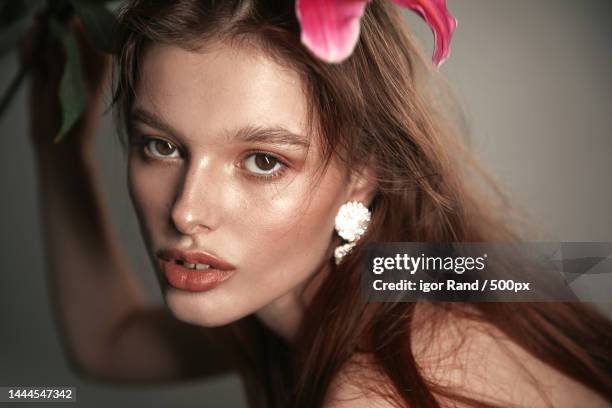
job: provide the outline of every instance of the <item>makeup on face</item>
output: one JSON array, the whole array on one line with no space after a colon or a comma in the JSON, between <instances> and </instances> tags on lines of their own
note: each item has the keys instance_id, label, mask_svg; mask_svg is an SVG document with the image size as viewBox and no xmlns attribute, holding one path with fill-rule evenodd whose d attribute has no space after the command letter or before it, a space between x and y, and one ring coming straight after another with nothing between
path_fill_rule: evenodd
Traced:
<instances>
[{"instance_id":1,"label":"makeup on face","mask_svg":"<svg viewBox=\"0 0 612 408\"><path fill-rule=\"evenodd\" d=\"M219 45L202 54L167 45L154 45L145 52L129 123L130 148L128 172L129 191L168 306L182 320L206 326L225 324L252 313L263 316L276 304L299 308L299 290L319 271L330 253L336 211L346 199L346 172L334 163L316 178L321 162L319 142L308 131L308 101L303 91L300 76L256 51Z\"/></svg>"},{"instance_id":2,"label":"makeup on face","mask_svg":"<svg viewBox=\"0 0 612 408\"><path fill-rule=\"evenodd\" d=\"M235 162L236 167L243 169L246 175L269 180L284 174L288 167L300 170L311 142L305 136L299 135L281 126L256 126L248 125L227 133L223 138L222 151L216 146L209 147L210 153L222 154ZM154 112L150 112L142 108L136 107L131 114L129 127L130 145L145 159L151 161L157 160L168 163L170 159L195 159L197 146L191 151L189 140L182 136ZM206 149L205 144L201 149Z\"/></svg>"},{"instance_id":3,"label":"makeup on face","mask_svg":"<svg viewBox=\"0 0 612 408\"><path fill-rule=\"evenodd\" d=\"M178 248L160 250L157 255L160 268L164 273L169 284L178 289L186 290L197 292L209 290L217 286L231 277L235 269L235 266L224 260L204 251L185 251Z\"/></svg>"}]
</instances>

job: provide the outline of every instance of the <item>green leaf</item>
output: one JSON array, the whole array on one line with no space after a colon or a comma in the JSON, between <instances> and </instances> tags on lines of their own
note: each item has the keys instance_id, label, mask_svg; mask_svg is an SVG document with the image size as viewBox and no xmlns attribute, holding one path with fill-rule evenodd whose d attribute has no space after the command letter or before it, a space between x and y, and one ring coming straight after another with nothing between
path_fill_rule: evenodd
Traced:
<instances>
[{"instance_id":1,"label":"green leaf","mask_svg":"<svg viewBox=\"0 0 612 408\"><path fill-rule=\"evenodd\" d=\"M59 132L53 141L56 143L60 142L64 137L73 127L81 115L85 107L86 99L86 87L82 75L80 54L78 41L73 32L54 19L50 19L50 27L52 35L62 44L66 54L66 61L64 71L59 90L59 97L62 113L62 124Z\"/></svg>"},{"instance_id":2,"label":"green leaf","mask_svg":"<svg viewBox=\"0 0 612 408\"><path fill-rule=\"evenodd\" d=\"M72 0L72 3L78 16L83 24L85 31L88 36L97 47L102 50L109 53L115 53L117 28L117 19L113 13L100 1L88 0Z\"/></svg>"}]
</instances>

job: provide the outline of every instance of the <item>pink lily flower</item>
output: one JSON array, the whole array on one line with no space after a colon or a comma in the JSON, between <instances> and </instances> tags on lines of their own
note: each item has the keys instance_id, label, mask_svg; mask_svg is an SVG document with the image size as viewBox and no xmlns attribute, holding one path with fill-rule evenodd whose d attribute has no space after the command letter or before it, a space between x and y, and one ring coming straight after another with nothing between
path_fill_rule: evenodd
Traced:
<instances>
[{"instance_id":1,"label":"pink lily flower","mask_svg":"<svg viewBox=\"0 0 612 408\"><path fill-rule=\"evenodd\" d=\"M370 0L296 0L296 14L301 26L301 41L315 56L327 62L338 63L349 57L352 53L358 41L360 28L360 20ZM446 5L446 0L392 0L398 5L409 8L418 13L430 26L434 34L435 46L433 61L436 66L440 65L448 58L450 51L450 42L454 31L457 25L457 21L449 12Z\"/></svg>"}]
</instances>

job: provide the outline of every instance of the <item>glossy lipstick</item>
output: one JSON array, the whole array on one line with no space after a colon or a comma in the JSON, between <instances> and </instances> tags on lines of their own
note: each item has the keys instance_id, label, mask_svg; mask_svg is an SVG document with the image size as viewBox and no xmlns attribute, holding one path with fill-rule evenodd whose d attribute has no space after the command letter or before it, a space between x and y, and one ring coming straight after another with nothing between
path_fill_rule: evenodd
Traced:
<instances>
[{"instance_id":1,"label":"glossy lipstick","mask_svg":"<svg viewBox=\"0 0 612 408\"><path fill-rule=\"evenodd\" d=\"M160 268L164 273L168 283L175 288L189 291L198 292L210 290L231 277L235 271L235 267L231 264L223 260L203 251L184 251L177 249L169 249L158 252L158 260ZM185 264L202 264L209 266L204 269L195 269Z\"/></svg>"}]
</instances>

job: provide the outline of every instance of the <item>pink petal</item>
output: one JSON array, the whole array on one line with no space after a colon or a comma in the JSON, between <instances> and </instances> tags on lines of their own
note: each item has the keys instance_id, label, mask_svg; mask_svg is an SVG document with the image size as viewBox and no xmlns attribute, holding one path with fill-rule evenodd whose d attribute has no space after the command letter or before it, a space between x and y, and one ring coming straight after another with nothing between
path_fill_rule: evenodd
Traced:
<instances>
[{"instance_id":1,"label":"pink petal","mask_svg":"<svg viewBox=\"0 0 612 408\"><path fill-rule=\"evenodd\" d=\"M433 59L434 64L438 66L442 64L448 57L450 52L450 44L453 33L457 25L457 21L449 12L446 5L446 0L392 0L397 4L401 6L410 8L417 12L430 26L434 34L435 44L435 49Z\"/></svg>"},{"instance_id":2,"label":"pink petal","mask_svg":"<svg viewBox=\"0 0 612 408\"><path fill-rule=\"evenodd\" d=\"M352 53L358 41L360 29L360 19L369 0L296 0L296 14L301 26L301 42L317 57L327 62L338 63L349 57Z\"/></svg>"}]
</instances>

